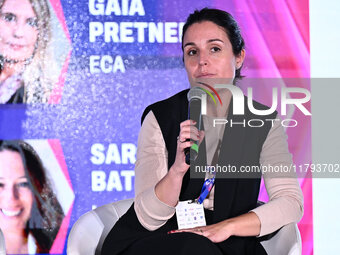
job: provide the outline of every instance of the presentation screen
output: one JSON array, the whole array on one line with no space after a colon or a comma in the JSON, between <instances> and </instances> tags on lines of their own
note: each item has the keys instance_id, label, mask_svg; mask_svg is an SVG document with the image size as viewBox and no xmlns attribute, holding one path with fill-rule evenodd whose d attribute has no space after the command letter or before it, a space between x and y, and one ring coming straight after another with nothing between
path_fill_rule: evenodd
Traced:
<instances>
[{"instance_id":1,"label":"presentation screen","mask_svg":"<svg viewBox=\"0 0 340 255\"><path fill-rule=\"evenodd\" d=\"M277 1L213 0L184 1L176 0L88 0L84 1L68 0L0 0L0 140L0 193L4 192L7 180L24 176L17 187L21 190L16 197L9 193L10 198L1 195L0 227L5 235L14 227L25 229L28 234L28 247L24 247L26 252L32 254L37 253L66 254L67 236L72 226L81 215L99 206L120 200L135 197L134 185L137 144L142 114L148 105L167 98L190 87L183 61L182 42L182 29L188 15L194 11L205 7L222 9L230 13L239 23L245 42L246 57L242 69L243 80L236 84L248 97L250 87L253 99L269 106L275 101L274 107L280 115L280 122L287 134L289 148L304 197L304 215L298 226L301 234L303 254L313 254L313 221L312 172L319 166L312 161L311 132L312 119L311 102L310 14L308 0ZM21 15L29 17L20 33L27 39L26 47L8 38L17 38L13 17L20 21ZM262 181L259 200L267 202L268 196ZM318 162L329 163L328 167L337 167L335 162ZM53 220L45 220L49 214ZM10 169L14 169L11 175L7 174Z\"/></svg>"}]
</instances>

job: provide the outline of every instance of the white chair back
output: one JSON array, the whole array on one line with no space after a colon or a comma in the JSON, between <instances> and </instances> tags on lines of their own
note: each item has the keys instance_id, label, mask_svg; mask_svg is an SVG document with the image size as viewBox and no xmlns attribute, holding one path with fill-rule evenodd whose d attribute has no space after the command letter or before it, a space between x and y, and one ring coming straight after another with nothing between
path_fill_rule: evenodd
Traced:
<instances>
[{"instance_id":1,"label":"white chair back","mask_svg":"<svg viewBox=\"0 0 340 255\"><path fill-rule=\"evenodd\" d=\"M91 255L100 254L101 249L104 241L109 232L121 216L125 214L125 213L133 203L133 199L128 199L104 205L86 213L79 218L75 223L72 228L68 238L67 247L67 254L72 255Z\"/></svg>"}]
</instances>

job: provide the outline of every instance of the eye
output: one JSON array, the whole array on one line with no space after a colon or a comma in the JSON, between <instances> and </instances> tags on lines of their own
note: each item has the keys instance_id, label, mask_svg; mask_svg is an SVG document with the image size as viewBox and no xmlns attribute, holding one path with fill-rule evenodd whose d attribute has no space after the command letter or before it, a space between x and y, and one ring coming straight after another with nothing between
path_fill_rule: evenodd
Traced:
<instances>
[{"instance_id":1,"label":"eye","mask_svg":"<svg viewBox=\"0 0 340 255\"><path fill-rule=\"evenodd\" d=\"M29 183L27 182L21 182L17 184L18 187L27 188L29 188Z\"/></svg>"},{"instance_id":2,"label":"eye","mask_svg":"<svg viewBox=\"0 0 340 255\"><path fill-rule=\"evenodd\" d=\"M196 54L197 52L197 50L193 49L191 51L190 49L187 53L187 55L192 56Z\"/></svg>"},{"instance_id":3,"label":"eye","mask_svg":"<svg viewBox=\"0 0 340 255\"><path fill-rule=\"evenodd\" d=\"M12 22L16 20L16 16L12 13L6 13L1 15L2 19L6 21L7 22Z\"/></svg>"},{"instance_id":4,"label":"eye","mask_svg":"<svg viewBox=\"0 0 340 255\"><path fill-rule=\"evenodd\" d=\"M35 18L28 18L26 22L29 26L36 28L37 28L38 24L37 19Z\"/></svg>"},{"instance_id":5,"label":"eye","mask_svg":"<svg viewBox=\"0 0 340 255\"><path fill-rule=\"evenodd\" d=\"M0 183L0 188L2 188L6 185L4 183Z\"/></svg>"},{"instance_id":6,"label":"eye","mask_svg":"<svg viewBox=\"0 0 340 255\"><path fill-rule=\"evenodd\" d=\"M211 52L218 52L222 50L220 48L215 46L216 47L212 47L211 50Z\"/></svg>"}]
</instances>

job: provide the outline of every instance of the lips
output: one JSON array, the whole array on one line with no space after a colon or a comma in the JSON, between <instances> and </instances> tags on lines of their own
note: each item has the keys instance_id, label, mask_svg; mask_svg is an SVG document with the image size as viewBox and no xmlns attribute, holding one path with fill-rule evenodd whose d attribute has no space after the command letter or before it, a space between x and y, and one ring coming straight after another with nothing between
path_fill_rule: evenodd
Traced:
<instances>
[{"instance_id":1,"label":"lips","mask_svg":"<svg viewBox=\"0 0 340 255\"><path fill-rule=\"evenodd\" d=\"M201 74L196 77L197 78L210 78L215 76L215 74L207 73L203 73L205 74Z\"/></svg>"},{"instance_id":2,"label":"lips","mask_svg":"<svg viewBox=\"0 0 340 255\"><path fill-rule=\"evenodd\" d=\"M23 210L24 209L11 210L1 209L1 211L5 216L10 217L15 217L20 215Z\"/></svg>"},{"instance_id":3,"label":"lips","mask_svg":"<svg viewBox=\"0 0 340 255\"><path fill-rule=\"evenodd\" d=\"M17 44L9 43L10 48L14 50L20 50L24 48L24 45Z\"/></svg>"}]
</instances>

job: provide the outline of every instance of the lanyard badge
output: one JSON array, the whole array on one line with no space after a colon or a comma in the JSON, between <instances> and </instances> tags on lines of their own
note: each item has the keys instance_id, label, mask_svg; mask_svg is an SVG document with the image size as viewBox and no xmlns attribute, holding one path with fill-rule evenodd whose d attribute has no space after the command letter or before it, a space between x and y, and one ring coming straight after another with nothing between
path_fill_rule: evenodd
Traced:
<instances>
[{"instance_id":1,"label":"lanyard badge","mask_svg":"<svg viewBox=\"0 0 340 255\"><path fill-rule=\"evenodd\" d=\"M207 179L206 179L202 187L200 196L196 199L194 201L190 200L184 201L180 201L176 207L176 215L178 227L179 229L190 228L201 226L206 226L205 214L204 213L203 202L210 192L214 184L216 174L212 169L212 168L208 166L209 174L213 176Z\"/></svg>"}]
</instances>

